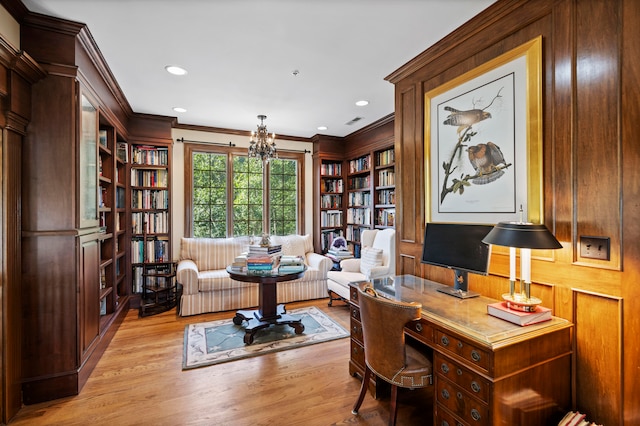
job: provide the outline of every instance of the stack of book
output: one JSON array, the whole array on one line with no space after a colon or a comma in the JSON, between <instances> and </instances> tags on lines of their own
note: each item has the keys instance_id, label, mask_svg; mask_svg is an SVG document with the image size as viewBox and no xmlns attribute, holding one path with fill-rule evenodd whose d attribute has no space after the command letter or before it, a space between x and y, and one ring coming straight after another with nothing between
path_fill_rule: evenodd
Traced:
<instances>
[{"instance_id":1,"label":"stack of book","mask_svg":"<svg viewBox=\"0 0 640 426\"><path fill-rule=\"evenodd\" d=\"M346 259L353 258L353 254L349 251L345 249L337 249L332 247L328 251L326 255L328 257L334 261L339 263L342 260Z\"/></svg>"},{"instance_id":2,"label":"stack of book","mask_svg":"<svg viewBox=\"0 0 640 426\"><path fill-rule=\"evenodd\" d=\"M505 302L498 302L487 305L488 313L491 315L513 323L522 326L534 324L550 320L552 317L550 308L538 306L531 312L527 312L511 309L507 306Z\"/></svg>"},{"instance_id":3,"label":"stack of book","mask_svg":"<svg viewBox=\"0 0 640 426\"><path fill-rule=\"evenodd\" d=\"M233 262L230 266L231 270L235 272L246 272L247 268L247 259L248 253L244 252L237 256L236 256Z\"/></svg>"},{"instance_id":4,"label":"stack of book","mask_svg":"<svg viewBox=\"0 0 640 426\"><path fill-rule=\"evenodd\" d=\"M282 254L281 245L273 245L267 246L255 245L251 245L247 254L247 271L250 273L264 273L272 271L278 267L281 255Z\"/></svg>"},{"instance_id":5,"label":"stack of book","mask_svg":"<svg viewBox=\"0 0 640 426\"><path fill-rule=\"evenodd\" d=\"M305 266L304 264L304 260L302 256L284 255L280 257L279 272L282 273L295 273L304 271Z\"/></svg>"}]
</instances>

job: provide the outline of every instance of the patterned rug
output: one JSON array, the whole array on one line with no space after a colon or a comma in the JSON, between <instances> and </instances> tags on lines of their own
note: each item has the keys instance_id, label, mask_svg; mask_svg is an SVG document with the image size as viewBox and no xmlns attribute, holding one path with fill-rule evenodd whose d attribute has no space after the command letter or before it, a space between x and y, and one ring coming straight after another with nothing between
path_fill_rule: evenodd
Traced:
<instances>
[{"instance_id":1,"label":"patterned rug","mask_svg":"<svg viewBox=\"0 0 640 426\"><path fill-rule=\"evenodd\" d=\"M244 345L244 339L245 331L243 325L235 325L231 319L192 324L185 327L183 357L183 370L212 365L265 354L314 344L347 337L349 333L316 307L309 307L288 311L288 314L301 317L305 329L302 334L296 335L293 328L287 325L269 327L258 331L254 337L254 342L250 345Z\"/></svg>"}]
</instances>

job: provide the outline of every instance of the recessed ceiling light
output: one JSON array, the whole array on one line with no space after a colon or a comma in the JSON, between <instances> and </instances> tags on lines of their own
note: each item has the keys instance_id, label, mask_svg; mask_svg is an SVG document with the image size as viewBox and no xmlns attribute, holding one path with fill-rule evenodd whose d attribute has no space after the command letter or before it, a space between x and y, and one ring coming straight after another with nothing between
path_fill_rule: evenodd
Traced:
<instances>
[{"instance_id":1,"label":"recessed ceiling light","mask_svg":"<svg viewBox=\"0 0 640 426\"><path fill-rule=\"evenodd\" d=\"M179 107L175 107L172 109L176 112L183 113L187 111L185 108Z\"/></svg>"},{"instance_id":2,"label":"recessed ceiling light","mask_svg":"<svg viewBox=\"0 0 640 426\"><path fill-rule=\"evenodd\" d=\"M187 70L179 66L173 65L169 65L165 67L166 71L174 75L183 75L187 74Z\"/></svg>"},{"instance_id":3,"label":"recessed ceiling light","mask_svg":"<svg viewBox=\"0 0 640 426\"><path fill-rule=\"evenodd\" d=\"M365 106L369 104L369 101L365 100L360 100L355 103L358 106Z\"/></svg>"},{"instance_id":4,"label":"recessed ceiling light","mask_svg":"<svg viewBox=\"0 0 640 426\"><path fill-rule=\"evenodd\" d=\"M319 126L318 125L317 130L326 130L329 128L326 126Z\"/></svg>"}]
</instances>

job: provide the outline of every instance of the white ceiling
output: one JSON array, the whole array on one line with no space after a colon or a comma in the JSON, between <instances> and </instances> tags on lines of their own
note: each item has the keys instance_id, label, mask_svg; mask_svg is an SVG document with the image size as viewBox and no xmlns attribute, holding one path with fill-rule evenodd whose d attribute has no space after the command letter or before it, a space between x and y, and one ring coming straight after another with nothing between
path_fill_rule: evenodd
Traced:
<instances>
[{"instance_id":1,"label":"white ceiling","mask_svg":"<svg viewBox=\"0 0 640 426\"><path fill-rule=\"evenodd\" d=\"M258 113L267 115L266 125L271 133L308 138L316 134L345 136L393 112L394 108L393 85L383 79L494 2L489 0L116 0L22 0L29 10L87 24L89 29L134 112L178 117L178 123L242 130L255 130ZM165 72L165 65L180 65L188 70L187 76L177 77ZM357 107L355 102L362 99L370 101L369 106ZM184 107L188 112L176 114L172 107ZM355 124L346 125L356 117L364 117ZM328 130L317 130L320 125L328 126Z\"/></svg>"}]
</instances>

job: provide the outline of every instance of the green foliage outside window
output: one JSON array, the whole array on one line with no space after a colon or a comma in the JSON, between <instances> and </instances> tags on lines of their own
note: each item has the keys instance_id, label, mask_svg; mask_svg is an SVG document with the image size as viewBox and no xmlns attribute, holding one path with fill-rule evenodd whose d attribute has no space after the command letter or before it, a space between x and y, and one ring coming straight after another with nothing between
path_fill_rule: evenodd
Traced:
<instances>
[{"instance_id":1,"label":"green foliage outside window","mask_svg":"<svg viewBox=\"0 0 640 426\"><path fill-rule=\"evenodd\" d=\"M263 207L262 200L262 162L258 159L240 155L199 152L193 154L193 237L225 237L230 224L233 236L250 235L261 235ZM270 163L270 234L275 235L283 235L297 233L298 183L297 169L298 165L296 160L286 159L272 159ZM227 155L231 155L232 162L231 171L227 170ZM227 204L232 204L232 217L227 217ZM232 176L232 188L227 188L229 172Z\"/></svg>"}]
</instances>

